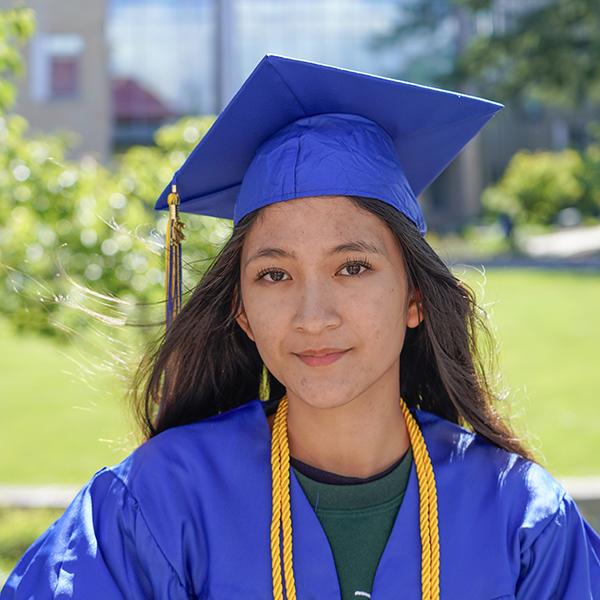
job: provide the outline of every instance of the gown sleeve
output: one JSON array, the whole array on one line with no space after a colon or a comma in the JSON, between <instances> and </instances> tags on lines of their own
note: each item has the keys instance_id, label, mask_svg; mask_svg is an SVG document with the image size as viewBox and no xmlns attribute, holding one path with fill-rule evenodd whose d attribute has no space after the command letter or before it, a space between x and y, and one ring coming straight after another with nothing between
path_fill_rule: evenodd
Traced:
<instances>
[{"instance_id":1,"label":"gown sleeve","mask_svg":"<svg viewBox=\"0 0 600 600\"><path fill-rule=\"evenodd\" d=\"M576 504L569 494L565 492L557 510L543 526L540 532L526 531L521 548L521 569L516 591L516 600L600 600L600 537L590 526L580 513Z\"/></svg>"},{"instance_id":2,"label":"gown sleeve","mask_svg":"<svg viewBox=\"0 0 600 600\"><path fill-rule=\"evenodd\" d=\"M149 527L139 504L116 474L106 468L100 470L79 492L61 517L44 532L29 548L13 570L0 594L0 600L101 599L137 599L164 598L176 599L192 597L186 591L181 574L177 572L159 546Z\"/></svg>"}]
</instances>

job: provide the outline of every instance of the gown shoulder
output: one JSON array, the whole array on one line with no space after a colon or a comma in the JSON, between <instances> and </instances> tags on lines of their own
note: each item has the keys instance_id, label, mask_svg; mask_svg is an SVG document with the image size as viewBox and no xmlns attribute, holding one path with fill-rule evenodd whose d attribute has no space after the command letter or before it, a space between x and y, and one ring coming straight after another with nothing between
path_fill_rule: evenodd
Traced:
<instances>
[{"instance_id":1,"label":"gown shoulder","mask_svg":"<svg viewBox=\"0 0 600 600\"><path fill-rule=\"evenodd\" d=\"M101 468L80 490L64 512L27 550L10 574L0 594L0 600L38 599L153 598L205 598L208 578L208 540L211 536L209 515L213 514L219 498L208 501L207 496L216 496L210 489L220 477L220 473L230 472L234 482L237 468L243 476L251 477L249 449L259 433L267 427L262 407L249 404L203 420L169 429L144 442L118 464ZM259 413L263 421L255 419Z\"/></svg>"},{"instance_id":2,"label":"gown shoulder","mask_svg":"<svg viewBox=\"0 0 600 600\"><path fill-rule=\"evenodd\" d=\"M508 578L514 582L513 597L522 600L553 598L564 600L600 600L600 537L583 516L573 498L560 482L544 467L517 454L498 447L483 436L426 411L417 411L442 493L468 507L472 521L479 514L481 523L477 526L488 532L495 531L500 538L506 540L506 561L512 572ZM451 513L457 509L451 500L447 510Z\"/></svg>"},{"instance_id":3,"label":"gown shoulder","mask_svg":"<svg viewBox=\"0 0 600 600\"><path fill-rule=\"evenodd\" d=\"M168 597L176 599L192 597L186 588L180 565L166 554L150 525L145 510L116 473L108 468L103 468L79 491L66 510L28 549L13 570L0 594L0 600L34 599L39 600L61 599L140 598L160 597L166 592Z\"/></svg>"},{"instance_id":4,"label":"gown shoulder","mask_svg":"<svg viewBox=\"0 0 600 600\"><path fill-rule=\"evenodd\" d=\"M227 415L167 430L142 444L118 464L100 469L78 492L65 511L28 549L10 574L0 594L0 600L34 599L38 600L61 599L139 598L166 597L174 599L204 597L203 587L206 583L207 541L197 522L188 518L197 511L202 485L195 485L199 469L205 473L211 462L210 448L218 448L222 443L242 444L242 439L234 440L232 427L243 430L245 419L234 419ZM194 562L194 577L189 576L189 561Z\"/></svg>"}]
</instances>

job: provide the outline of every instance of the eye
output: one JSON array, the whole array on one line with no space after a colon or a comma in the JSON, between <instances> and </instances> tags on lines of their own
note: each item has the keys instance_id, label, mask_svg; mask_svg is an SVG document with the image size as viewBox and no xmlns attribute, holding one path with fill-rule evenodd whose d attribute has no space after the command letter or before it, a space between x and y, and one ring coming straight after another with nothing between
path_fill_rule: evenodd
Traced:
<instances>
[{"instance_id":1,"label":"eye","mask_svg":"<svg viewBox=\"0 0 600 600\"><path fill-rule=\"evenodd\" d=\"M364 259L353 259L345 262L342 266L340 270L346 269L350 269L350 276L359 276L363 274L367 271L372 270L372 265L368 260ZM366 270L364 271L358 270L362 267Z\"/></svg>"},{"instance_id":2,"label":"eye","mask_svg":"<svg viewBox=\"0 0 600 600\"><path fill-rule=\"evenodd\" d=\"M367 271L372 270L372 264L365 258L362 259L357 258L347 260L341 267L338 273L344 269L349 269L349 274L344 276L354 277L362 275ZM268 276L271 278L265 280L271 283L275 283L286 280L281 277L286 275L285 271L271 267L260 269L256 276L257 281L264 279ZM360 271L361 267L364 271Z\"/></svg>"},{"instance_id":3,"label":"eye","mask_svg":"<svg viewBox=\"0 0 600 600\"><path fill-rule=\"evenodd\" d=\"M273 277L266 280L273 283L283 280L278 276L282 274L285 275L283 271L277 269L271 268L266 268L262 269L257 273L256 280L264 279L268 275L272 275L274 274L278 277Z\"/></svg>"}]
</instances>

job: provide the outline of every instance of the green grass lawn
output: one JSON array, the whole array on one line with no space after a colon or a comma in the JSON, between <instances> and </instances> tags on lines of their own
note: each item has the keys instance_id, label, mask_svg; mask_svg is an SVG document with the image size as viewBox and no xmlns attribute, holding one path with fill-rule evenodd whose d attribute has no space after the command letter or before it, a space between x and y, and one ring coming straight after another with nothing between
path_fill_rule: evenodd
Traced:
<instances>
[{"instance_id":1,"label":"green grass lawn","mask_svg":"<svg viewBox=\"0 0 600 600\"><path fill-rule=\"evenodd\" d=\"M4 583L8 575L18 560L35 539L54 521L61 515L62 511L54 509L21 509L0 509L0 589Z\"/></svg>"},{"instance_id":2,"label":"green grass lawn","mask_svg":"<svg viewBox=\"0 0 600 600\"><path fill-rule=\"evenodd\" d=\"M511 407L517 429L538 452L543 464L556 476L600 475L600 274L529 270L510 270L496 269L485 272L485 277L472 271L456 273L470 282L491 316L499 347L499 361L504 381L511 391Z\"/></svg>"},{"instance_id":3,"label":"green grass lawn","mask_svg":"<svg viewBox=\"0 0 600 600\"><path fill-rule=\"evenodd\" d=\"M92 351L90 346L64 347L43 338L12 334L6 324L0 322L0 379L1 383L0 406L1 413L0 426L0 484L37 484L56 483L80 485L90 478L100 467L120 461L133 446L133 427L123 400L123 386L106 357L123 350L119 342L104 339L105 349ZM0 589L16 562L34 540L61 514L63 510L31 509L17 510L0 508Z\"/></svg>"},{"instance_id":4,"label":"green grass lawn","mask_svg":"<svg viewBox=\"0 0 600 600\"><path fill-rule=\"evenodd\" d=\"M0 329L0 377L2 392L0 398L0 456L5 457L0 463L0 483L23 484L67 483L80 484L90 478L96 470L107 464L117 463L126 453L128 435L133 429L123 399L123 387L116 376L112 375L101 354L85 348L58 345L47 339L29 335L14 335L5 324Z\"/></svg>"}]
</instances>

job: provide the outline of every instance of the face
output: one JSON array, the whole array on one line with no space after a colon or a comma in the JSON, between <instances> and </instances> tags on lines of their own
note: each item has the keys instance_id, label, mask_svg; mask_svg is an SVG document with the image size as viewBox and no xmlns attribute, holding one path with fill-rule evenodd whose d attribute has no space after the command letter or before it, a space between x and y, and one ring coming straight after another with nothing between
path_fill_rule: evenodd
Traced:
<instances>
[{"instance_id":1,"label":"face","mask_svg":"<svg viewBox=\"0 0 600 600\"><path fill-rule=\"evenodd\" d=\"M298 400L317 408L336 407L367 395L386 378L399 386L399 359L407 327L416 327L421 319L417 298L408 298L408 287L401 249L394 235L383 221L371 213L360 208L344 196L320 196L275 203L264 208L246 236L241 259L241 293L243 309L237 317L238 324L256 344L259 353L270 372L286 387L290 402ZM333 349L344 351L336 360L302 358L305 352Z\"/></svg>"}]
</instances>

